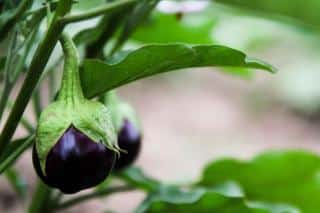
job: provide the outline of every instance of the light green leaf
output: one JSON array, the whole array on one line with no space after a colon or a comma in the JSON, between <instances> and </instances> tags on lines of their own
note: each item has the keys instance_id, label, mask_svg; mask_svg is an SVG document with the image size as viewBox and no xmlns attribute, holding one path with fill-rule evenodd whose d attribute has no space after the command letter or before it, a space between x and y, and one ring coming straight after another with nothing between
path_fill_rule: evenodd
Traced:
<instances>
[{"instance_id":1,"label":"light green leaf","mask_svg":"<svg viewBox=\"0 0 320 213\"><path fill-rule=\"evenodd\" d=\"M140 25L136 32L133 34L131 39L141 42L152 43L157 43L180 42L194 44L210 44L215 43L212 37L212 31L217 21L215 17L204 12L193 14L187 14L183 15L181 19L174 14L165 14L157 12L147 21Z\"/></svg>"},{"instance_id":2,"label":"light green leaf","mask_svg":"<svg viewBox=\"0 0 320 213\"><path fill-rule=\"evenodd\" d=\"M244 1L234 0L216 0L215 2L221 3L246 10L252 14L259 16L262 16L274 18L279 18L288 22L288 18L292 18L291 19L309 26L319 28L320 26L320 12L319 14L320 6L320 1L316 0L300 1L302 0L280 0L282 1L276 0L248 0Z\"/></svg>"},{"instance_id":3,"label":"light green leaf","mask_svg":"<svg viewBox=\"0 0 320 213\"><path fill-rule=\"evenodd\" d=\"M161 73L172 71L185 68L198 67L223 67L227 66L260 69L272 72L276 71L272 66L264 62L254 59L249 58L243 53L237 50L228 47L216 45L189 46L181 44L170 44L166 45L147 45L122 56L112 60L112 63L104 62L100 60L92 59L84 60L82 69L80 73L84 94L88 97L93 97L112 89L129 83L137 80Z\"/></svg>"},{"instance_id":4,"label":"light green leaf","mask_svg":"<svg viewBox=\"0 0 320 213\"><path fill-rule=\"evenodd\" d=\"M300 151L287 151L285 152L277 151L265 153L248 162L244 162L232 159L219 160L208 165L204 171L203 176L198 185L205 186L210 186L230 180L235 181L240 184L249 200L277 203L284 203L292 205L298 208L304 213L316 213L320 208L320 158L316 155L311 153Z\"/></svg>"}]
</instances>

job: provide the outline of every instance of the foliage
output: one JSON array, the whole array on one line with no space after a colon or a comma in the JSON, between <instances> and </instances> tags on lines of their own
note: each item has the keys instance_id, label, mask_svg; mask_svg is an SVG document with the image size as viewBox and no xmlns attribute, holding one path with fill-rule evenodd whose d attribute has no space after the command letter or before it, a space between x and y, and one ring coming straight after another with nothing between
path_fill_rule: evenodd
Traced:
<instances>
[{"instance_id":1,"label":"foliage","mask_svg":"<svg viewBox=\"0 0 320 213\"><path fill-rule=\"evenodd\" d=\"M292 20L292 21L297 23L304 24L307 26L317 29L319 29L320 23L320 16L318 12L320 8L320 2L316 0L300 1L302 0L284 0L280 1L274 0L265 1L261 0L249 0L245 1L231 0L217 0L217 2L221 3L238 8L246 10L258 16L261 16L277 18L281 20L288 21Z\"/></svg>"},{"instance_id":2,"label":"foliage","mask_svg":"<svg viewBox=\"0 0 320 213\"><path fill-rule=\"evenodd\" d=\"M319 207L319 200L320 190L318 176L320 167L319 162L320 158L315 154L302 151L271 151L262 154L247 162L230 159L223 159L208 165L205 169L202 178L197 184L203 186L209 186L229 180L233 180L241 185L247 197L251 200L256 200L260 201L288 203L297 207L303 212L315 212Z\"/></svg>"},{"instance_id":3,"label":"foliage","mask_svg":"<svg viewBox=\"0 0 320 213\"><path fill-rule=\"evenodd\" d=\"M214 45L202 46L195 46L191 47L179 44L171 44L169 45L148 45L134 51L128 51L115 57L114 57L105 63L96 59L90 60L84 60L83 67L81 74L82 84L86 96L91 97L139 79L157 74L184 68L201 67L225 66L264 69L275 73L275 69L271 66L259 60L247 58L245 54L239 51L223 46Z\"/></svg>"},{"instance_id":4,"label":"foliage","mask_svg":"<svg viewBox=\"0 0 320 213\"><path fill-rule=\"evenodd\" d=\"M0 100L0 120L6 108L11 110L0 134L0 171L8 180L21 199L26 199L27 187L24 180L13 164L31 147L35 140L34 125L23 116L27 106L31 101L37 118L43 110L40 97L41 87L49 78L50 101L54 100L53 94L58 93L55 80L61 71L59 65L64 54L54 50L63 31L73 31L73 39L81 56L80 74L82 90L87 98L101 97L112 90L138 80L163 73L190 68L217 67L237 75L246 76L250 75L251 69L259 69L275 73L276 69L266 62L249 57L246 53L217 43L212 32L222 18L215 15L217 2L237 8L241 8L244 12L266 17L292 19L318 30L320 17L319 12L320 4L317 0L303 1L296 0L292 1L260 0L255 1L219 0L213 1L203 10L191 13L182 10L177 13L165 13L157 9L158 0L96 0L88 1L56 0L52 1L31 0L11 1L0 1L0 81L2 88ZM141 169L134 167L115 173L92 191L67 199L60 193L39 182L29 205L29 212L51 212L63 209L94 198L110 196L116 193L137 190L144 192L145 198L135 211L140 212L199 212L280 213L317 212L320 208L320 188L319 179L320 159L316 154L300 151L275 151L264 153L249 161L241 161L233 159L225 159L214 161L208 164L199 180L188 184L176 184L166 183L146 175ZM26 128L29 136L18 139L12 139L19 124ZM9 100L14 87L24 75L23 84L16 98Z\"/></svg>"}]
</instances>

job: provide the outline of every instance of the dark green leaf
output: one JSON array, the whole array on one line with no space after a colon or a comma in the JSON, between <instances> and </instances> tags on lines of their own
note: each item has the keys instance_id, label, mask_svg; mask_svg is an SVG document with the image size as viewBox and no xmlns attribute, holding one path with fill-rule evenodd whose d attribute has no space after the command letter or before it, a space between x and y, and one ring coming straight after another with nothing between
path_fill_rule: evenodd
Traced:
<instances>
[{"instance_id":1,"label":"dark green leaf","mask_svg":"<svg viewBox=\"0 0 320 213\"><path fill-rule=\"evenodd\" d=\"M212 35L212 31L216 23L216 18L208 14L203 12L194 14L188 14L184 15L181 19L174 14L163 14L158 12L153 15L150 20L143 23L132 36L131 39L142 42L153 43L157 43L180 42L194 44L210 44L215 43Z\"/></svg>"},{"instance_id":2,"label":"dark green leaf","mask_svg":"<svg viewBox=\"0 0 320 213\"><path fill-rule=\"evenodd\" d=\"M248 162L244 162L231 159L220 160L208 165L205 170L199 185L204 186L210 186L230 180L237 181L241 186L245 192L246 196L249 200L259 200L269 202L286 203L298 207L304 213L316 213L320 208L320 181L319 177L320 171L320 158L314 154L301 151L289 151L285 152L277 151L272 152L268 152L259 156Z\"/></svg>"},{"instance_id":3,"label":"dark green leaf","mask_svg":"<svg viewBox=\"0 0 320 213\"><path fill-rule=\"evenodd\" d=\"M156 192L149 195L146 199L138 208L136 212L185 212L208 212L231 213L235 212L240 213L276 213L270 207L265 209L265 206L248 204L244 198L240 188L235 184L231 182L227 182L213 187L205 188L201 187L190 189L182 189L175 186L171 186L165 185ZM288 211L292 209L286 208L285 211L277 211L283 213L296 212L298 211Z\"/></svg>"},{"instance_id":4,"label":"dark green leaf","mask_svg":"<svg viewBox=\"0 0 320 213\"><path fill-rule=\"evenodd\" d=\"M148 77L157 74L185 68L198 67L206 67L225 66L253 68L267 70L273 72L274 68L264 62L257 60L248 58L245 54L237 50L228 47L216 45L200 46L195 46L191 47L183 44L170 44L166 45L151 45L145 46L129 53L124 56L123 55L118 59L113 59L111 64L98 60L84 60L83 67L80 73L84 92L87 97L93 97L111 89L127 84L136 80Z\"/></svg>"},{"instance_id":5,"label":"dark green leaf","mask_svg":"<svg viewBox=\"0 0 320 213\"><path fill-rule=\"evenodd\" d=\"M280 0L282 1L276 0L248 0L244 1L234 0L215 0L217 2L248 10L253 12L257 15L263 15L268 17L277 16L284 17L288 17L305 24L310 26L314 26L318 28L320 27L320 12L319 14L320 6L320 1L316 0L300 1L302 0Z\"/></svg>"}]
</instances>

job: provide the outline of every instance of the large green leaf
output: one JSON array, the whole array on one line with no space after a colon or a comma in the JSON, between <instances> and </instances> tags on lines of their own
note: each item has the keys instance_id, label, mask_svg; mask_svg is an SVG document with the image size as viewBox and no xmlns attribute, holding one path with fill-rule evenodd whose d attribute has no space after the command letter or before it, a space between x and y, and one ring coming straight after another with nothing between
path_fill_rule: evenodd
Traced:
<instances>
[{"instance_id":1,"label":"large green leaf","mask_svg":"<svg viewBox=\"0 0 320 213\"><path fill-rule=\"evenodd\" d=\"M108 62L104 62L100 60L92 59L84 60L82 69L80 73L84 92L87 97L93 97L109 90L131 82L157 74L185 68L198 67L211 67L222 66L241 67L261 69L267 70L273 72L274 68L266 63L258 60L249 58L243 53L237 50L228 47L216 45L189 46L181 44L170 44L166 45L148 45L127 53Z\"/></svg>"},{"instance_id":2,"label":"large green leaf","mask_svg":"<svg viewBox=\"0 0 320 213\"><path fill-rule=\"evenodd\" d=\"M285 152L277 151L272 152L268 152L259 156L248 162L245 162L232 159L219 160L208 165L204 171L203 176L199 183L202 186L210 186L230 180L237 181L245 191L246 197L250 200L273 202L287 203L297 207L304 213L315 213L319 211L320 207L320 181L319 177L320 171L320 158L314 154L301 151L289 151Z\"/></svg>"},{"instance_id":3,"label":"large green leaf","mask_svg":"<svg viewBox=\"0 0 320 213\"><path fill-rule=\"evenodd\" d=\"M288 17L292 19L310 26L320 27L320 12L319 14L320 6L320 1L316 0L308 0L306 1L300 0L248 0L244 1L236 0L218 0L214 1L217 2L248 10L254 12L255 15L265 15L275 17Z\"/></svg>"},{"instance_id":4,"label":"large green leaf","mask_svg":"<svg viewBox=\"0 0 320 213\"><path fill-rule=\"evenodd\" d=\"M147 21L141 25L133 35L131 39L142 42L155 43L180 42L194 44L211 44L215 42L212 35L212 31L217 21L213 16L203 12L194 14L187 14L179 18L174 14L165 14L157 12Z\"/></svg>"},{"instance_id":5,"label":"large green leaf","mask_svg":"<svg viewBox=\"0 0 320 213\"><path fill-rule=\"evenodd\" d=\"M136 211L137 213L144 212L201 212L206 213L204 212L234 213L234 212L241 213L289 213L300 212L291 207L285 206L276 209L274 206L270 207L270 205L253 205L247 202L244 198L240 188L235 184L231 182L227 182L213 187L206 187L208 188L199 187L191 189L183 189L175 186L165 185L159 189L159 191L149 195Z\"/></svg>"}]
</instances>

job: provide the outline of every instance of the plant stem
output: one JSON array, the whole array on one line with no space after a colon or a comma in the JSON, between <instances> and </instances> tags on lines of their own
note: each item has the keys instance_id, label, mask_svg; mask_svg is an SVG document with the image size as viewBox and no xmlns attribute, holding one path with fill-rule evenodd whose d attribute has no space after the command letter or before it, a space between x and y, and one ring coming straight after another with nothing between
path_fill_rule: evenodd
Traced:
<instances>
[{"instance_id":1,"label":"plant stem","mask_svg":"<svg viewBox=\"0 0 320 213\"><path fill-rule=\"evenodd\" d=\"M21 125L25 128L24 129L28 131L28 133L33 134L35 130L35 129L31 123L24 117L22 117L20 123L21 121Z\"/></svg>"},{"instance_id":2,"label":"plant stem","mask_svg":"<svg viewBox=\"0 0 320 213\"><path fill-rule=\"evenodd\" d=\"M14 56L14 51L17 38L17 33L15 32L11 32L13 33L10 33L11 40L8 47L8 51L6 60L4 70L5 79L1 97L0 100L0 121L1 119L3 114L7 103L8 97L9 99L11 88L12 90L12 85L10 81L10 73Z\"/></svg>"},{"instance_id":3,"label":"plant stem","mask_svg":"<svg viewBox=\"0 0 320 213\"><path fill-rule=\"evenodd\" d=\"M140 0L139 4L133 9L123 28L123 29L110 52L110 55L113 55L116 51L122 47L124 43L128 40L130 36L136 29L139 25L143 21L149 16L160 0Z\"/></svg>"},{"instance_id":4,"label":"plant stem","mask_svg":"<svg viewBox=\"0 0 320 213\"><path fill-rule=\"evenodd\" d=\"M33 2L33 0L23 0L19 5L19 6L15 12L4 24L0 29L0 42L5 38L10 31L15 25L16 22L22 17L24 13L28 8L32 6Z\"/></svg>"},{"instance_id":5,"label":"plant stem","mask_svg":"<svg viewBox=\"0 0 320 213\"><path fill-rule=\"evenodd\" d=\"M0 157L3 152L6 146L10 141L16 129L24 111L35 88L44 70L44 68L66 24L87 19L92 18L99 15L119 9L125 6L131 5L133 3L138 2L138 0L126 0L118 1L114 3L109 3L104 6L79 15L65 16L71 9L71 6L73 2L72 0L60 0L57 7L55 16L43 40L39 45L33 58L27 73L27 75L21 88L18 96L14 105L4 126L4 128L0 137Z\"/></svg>"},{"instance_id":6,"label":"plant stem","mask_svg":"<svg viewBox=\"0 0 320 213\"><path fill-rule=\"evenodd\" d=\"M47 5L43 5L45 6L42 6L34 10L27 11L24 15L23 18L27 18L29 15L33 15L33 14L45 12L47 9ZM57 6L58 2L59 1L54 1L50 2L46 2L46 4L49 4L49 6L51 10L55 10Z\"/></svg>"},{"instance_id":7,"label":"plant stem","mask_svg":"<svg viewBox=\"0 0 320 213\"><path fill-rule=\"evenodd\" d=\"M84 97L81 86L79 74L78 75L79 69L79 58L77 50L74 43L72 39L68 34L64 33L63 33L60 39L60 41L63 51L65 60L64 61L63 75L62 79L61 86L58 97L58 100L65 101L66 101L66 104L71 104L76 103L84 99Z\"/></svg>"},{"instance_id":8,"label":"plant stem","mask_svg":"<svg viewBox=\"0 0 320 213\"><path fill-rule=\"evenodd\" d=\"M30 66L29 71L23 84L21 88L18 96L10 114L0 137L0 157L5 147L10 140L14 133L21 117L25 109L42 73L52 51L58 39L58 35L62 32L63 26L58 22L51 25L51 26L44 39L37 50L33 59Z\"/></svg>"},{"instance_id":9,"label":"plant stem","mask_svg":"<svg viewBox=\"0 0 320 213\"><path fill-rule=\"evenodd\" d=\"M18 170L12 167L11 167L6 170L5 175L7 179L20 198L25 198L27 186L25 181L21 175L19 174Z\"/></svg>"},{"instance_id":10,"label":"plant stem","mask_svg":"<svg viewBox=\"0 0 320 213\"><path fill-rule=\"evenodd\" d=\"M33 135L29 137L18 147L15 147L15 150L3 159L2 157L1 159L0 170L0 174L4 172L23 152L33 144L35 136Z\"/></svg>"},{"instance_id":11,"label":"plant stem","mask_svg":"<svg viewBox=\"0 0 320 213\"><path fill-rule=\"evenodd\" d=\"M140 0L120 0L118 1L106 4L106 5L90 10L86 12L74 15L68 15L61 19L62 23L66 24L70 23L77 22L85 20L99 16L104 14L110 11L112 11L116 9L119 9L123 7L128 6L139 1Z\"/></svg>"},{"instance_id":12,"label":"plant stem","mask_svg":"<svg viewBox=\"0 0 320 213\"><path fill-rule=\"evenodd\" d=\"M73 199L68 200L58 205L55 209L59 210L63 209L68 208L79 203L90 200L91 199L106 196L110 194L116 193L119 192L126 192L130 191L135 190L133 187L129 186L116 186L118 187L113 187L107 188L103 190L95 191L94 192L83 195L80 196Z\"/></svg>"},{"instance_id":13,"label":"plant stem","mask_svg":"<svg viewBox=\"0 0 320 213\"><path fill-rule=\"evenodd\" d=\"M64 28L64 25L59 21L62 16L69 12L71 8L72 0L60 0L56 12L55 16L51 25L50 25L45 37L38 47L30 65L27 75L21 88L19 94L17 98L6 122L3 130L0 136L0 157L3 152L6 146L10 141L16 129L25 109L34 90L43 72L49 58Z\"/></svg>"},{"instance_id":14,"label":"plant stem","mask_svg":"<svg viewBox=\"0 0 320 213\"><path fill-rule=\"evenodd\" d=\"M36 116L36 118L39 118L41 113L42 109L41 94L40 93L39 88L35 90L33 96L33 106L34 112Z\"/></svg>"},{"instance_id":15,"label":"plant stem","mask_svg":"<svg viewBox=\"0 0 320 213\"><path fill-rule=\"evenodd\" d=\"M38 181L35 192L34 192L29 209L28 208L28 213L40 213L44 212L48 213L53 211L49 208L51 199L50 199L52 191L49 187L44 184L41 180L38 180Z\"/></svg>"},{"instance_id":16,"label":"plant stem","mask_svg":"<svg viewBox=\"0 0 320 213\"><path fill-rule=\"evenodd\" d=\"M101 20L96 27L99 29L102 29L97 39L90 43L86 46L86 57L89 58L99 58L103 59L104 58L103 49L106 44L112 37L114 35L120 24L126 16L122 14L126 14L126 10L120 10L110 16L109 15L105 15Z\"/></svg>"},{"instance_id":17,"label":"plant stem","mask_svg":"<svg viewBox=\"0 0 320 213\"><path fill-rule=\"evenodd\" d=\"M12 85L8 82L6 81L4 84L4 89L3 87L2 94L0 100L0 121L1 119L3 114L5 110L7 102L9 98L11 89L12 89Z\"/></svg>"}]
</instances>

